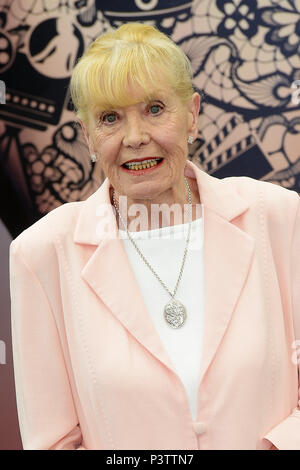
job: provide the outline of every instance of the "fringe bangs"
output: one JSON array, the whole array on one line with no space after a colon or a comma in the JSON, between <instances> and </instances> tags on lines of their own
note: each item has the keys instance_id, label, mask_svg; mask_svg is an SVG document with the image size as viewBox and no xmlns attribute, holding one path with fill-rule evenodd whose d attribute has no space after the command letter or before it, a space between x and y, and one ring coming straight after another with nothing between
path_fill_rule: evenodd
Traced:
<instances>
[{"instance_id":1,"label":"fringe bangs","mask_svg":"<svg viewBox=\"0 0 300 470\"><path fill-rule=\"evenodd\" d=\"M166 36L154 28L140 24L125 24L113 33L107 33L99 37L90 47L76 65L73 70L70 86L71 95L78 117L84 122L88 122L90 113L94 115L98 112L134 104L140 101L151 100L158 89L167 88L178 94L183 102L187 102L194 92L192 84L192 69L189 61L181 49Z\"/></svg>"}]
</instances>

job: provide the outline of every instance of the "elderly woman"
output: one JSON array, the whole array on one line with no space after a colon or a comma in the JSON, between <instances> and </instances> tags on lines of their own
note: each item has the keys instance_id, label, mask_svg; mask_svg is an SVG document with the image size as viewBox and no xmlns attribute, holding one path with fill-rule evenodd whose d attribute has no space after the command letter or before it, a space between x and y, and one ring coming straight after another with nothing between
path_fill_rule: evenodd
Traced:
<instances>
[{"instance_id":1,"label":"elderly woman","mask_svg":"<svg viewBox=\"0 0 300 470\"><path fill-rule=\"evenodd\" d=\"M191 66L186 56L171 40L152 26L130 23L97 38L74 68L71 83L72 98L93 160L106 177L100 188L85 201L67 203L53 210L18 236L10 246L10 277L14 366L19 422L24 449L179 449L183 450L222 449L300 449L300 415L298 391L298 355L300 335L300 218L298 194L273 184L244 177L214 178L188 160L188 146L197 136L200 95L193 90Z\"/></svg>"}]
</instances>

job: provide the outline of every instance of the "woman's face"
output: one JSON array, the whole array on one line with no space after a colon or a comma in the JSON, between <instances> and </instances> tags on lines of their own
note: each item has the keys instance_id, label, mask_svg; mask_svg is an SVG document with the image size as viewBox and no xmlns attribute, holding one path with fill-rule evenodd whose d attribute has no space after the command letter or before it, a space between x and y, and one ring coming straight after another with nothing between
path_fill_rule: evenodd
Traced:
<instances>
[{"instance_id":1,"label":"woman's face","mask_svg":"<svg viewBox=\"0 0 300 470\"><path fill-rule=\"evenodd\" d=\"M125 195L133 202L139 200L148 200L153 202L157 199L161 202L170 202L176 194L176 187L182 188L184 171L188 153L187 137L191 135L196 138L198 130L198 116L200 104L200 96L195 92L189 105L184 106L179 98L171 90L163 89L156 92L151 102L140 101L136 104L121 108L116 108L92 117L89 128L81 123L91 152L98 156L99 164L115 190L117 195ZM141 159L149 159L163 158L162 163L144 172L126 171L122 165L130 160Z\"/></svg>"}]
</instances>

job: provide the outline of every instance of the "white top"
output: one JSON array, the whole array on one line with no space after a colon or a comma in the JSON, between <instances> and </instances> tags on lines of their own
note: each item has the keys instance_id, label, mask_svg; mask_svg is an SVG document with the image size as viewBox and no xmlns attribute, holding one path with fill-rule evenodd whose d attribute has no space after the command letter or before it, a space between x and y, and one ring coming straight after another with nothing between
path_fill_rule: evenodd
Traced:
<instances>
[{"instance_id":1,"label":"white top","mask_svg":"<svg viewBox=\"0 0 300 470\"><path fill-rule=\"evenodd\" d=\"M171 298L165 289L142 259L129 239L126 231L120 229L119 232L145 303L164 347L167 352L176 372L185 386L191 411L194 421L197 421L197 392L201 358L204 308L203 231L203 218L201 217L191 222L190 240L182 277L179 284L175 298L182 302L186 309L187 317L184 325L177 329L172 328L167 324L163 314L165 306ZM151 230L129 233L154 270L170 291L173 293L178 279L183 258L188 232L189 223Z\"/></svg>"}]
</instances>

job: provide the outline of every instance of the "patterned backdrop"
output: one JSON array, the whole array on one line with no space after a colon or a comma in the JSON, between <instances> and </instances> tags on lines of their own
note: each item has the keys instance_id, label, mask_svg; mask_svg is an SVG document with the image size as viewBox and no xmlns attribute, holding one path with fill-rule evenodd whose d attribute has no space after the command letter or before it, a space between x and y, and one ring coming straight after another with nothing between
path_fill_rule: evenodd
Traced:
<instances>
[{"instance_id":1,"label":"patterned backdrop","mask_svg":"<svg viewBox=\"0 0 300 470\"><path fill-rule=\"evenodd\" d=\"M0 0L0 78L6 83L6 104L0 104L0 157L1 217L13 237L51 210L66 202L83 200L96 191L105 177L100 168L92 163L80 128L75 123L68 88L71 73L76 60L97 36L128 21L136 21L154 25L173 39L185 52L191 61L194 73L194 86L203 96L199 119L199 135L191 149L190 159L207 173L219 177L244 175L271 182L300 192L300 80L300 0L126 0Z\"/></svg>"}]
</instances>

